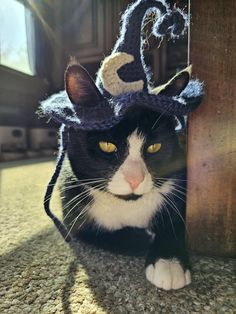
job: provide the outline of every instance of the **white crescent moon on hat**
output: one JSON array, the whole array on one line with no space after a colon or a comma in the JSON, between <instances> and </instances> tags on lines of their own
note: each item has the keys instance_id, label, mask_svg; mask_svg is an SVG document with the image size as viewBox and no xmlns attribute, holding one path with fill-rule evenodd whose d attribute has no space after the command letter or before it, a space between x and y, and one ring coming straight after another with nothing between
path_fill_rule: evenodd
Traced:
<instances>
[{"instance_id":1,"label":"white crescent moon on hat","mask_svg":"<svg viewBox=\"0 0 236 314\"><path fill-rule=\"evenodd\" d=\"M125 82L121 80L117 72L123 65L130 63L134 61L134 56L123 52L118 52L112 54L104 59L101 67L98 73L104 88L107 91L112 95L115 96L119 95L123 93L134 91L139 91L143 89L144 84L143 80L140 80L132 82Z\"/></svg>"}]
</instances>

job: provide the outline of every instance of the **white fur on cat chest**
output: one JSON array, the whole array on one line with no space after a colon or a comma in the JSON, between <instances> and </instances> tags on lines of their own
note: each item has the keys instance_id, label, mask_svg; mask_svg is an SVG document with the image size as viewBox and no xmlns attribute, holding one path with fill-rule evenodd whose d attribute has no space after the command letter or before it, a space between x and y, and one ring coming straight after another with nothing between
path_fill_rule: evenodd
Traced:
<instances>
[{"instance_id":1,"label":"white fur on cat chest","mask_svg":"<svg viewBox=\"0 0 236 314\"><path fill-rule=\"evenodd\" d=\"M94 201L91 207L88 211L89 216L94 219L96 223L110 230L116 230L128 226L132 227L147 228L151 219L157 210L158 211L164 200L164 198L159 192L166 194L170 192L172 187L172 183L170 179L158 190L157 188L153 188L150 192L143 195L140 199L133 201L126 201L118 198L109 193L92 189L90 194L94 197Z\"/></svg>"}]
</instances>

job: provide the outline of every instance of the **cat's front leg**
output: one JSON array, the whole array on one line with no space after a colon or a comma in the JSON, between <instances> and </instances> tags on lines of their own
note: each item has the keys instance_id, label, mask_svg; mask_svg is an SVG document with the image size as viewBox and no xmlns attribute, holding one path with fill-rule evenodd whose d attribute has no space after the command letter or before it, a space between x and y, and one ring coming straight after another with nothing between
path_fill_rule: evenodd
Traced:
<instances>
[{"instance_id":1,"label":"cat's front leg","mask_svg":"<svg viewBox=\"0 0 236 314\"><path fill-rule=\"evenodd\" d=\"M191 282L190 265L185 243L184 227L181 223L180 225L175 225L173 231L171 226L161 230L155 234L155 237L149 251L146 261L145 269L146 275L147 280L148 280L157 287L165 290L178 289L190 284Z\"/></svg>"}]
</instances>

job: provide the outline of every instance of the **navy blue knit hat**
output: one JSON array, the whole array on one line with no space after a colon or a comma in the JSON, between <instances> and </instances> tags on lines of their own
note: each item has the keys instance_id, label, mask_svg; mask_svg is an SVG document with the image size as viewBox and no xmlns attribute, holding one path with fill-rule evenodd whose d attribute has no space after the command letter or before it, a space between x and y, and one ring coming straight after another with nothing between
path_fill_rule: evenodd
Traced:
<instances>
[{"instance_id":1,"label":"navy blue knit hat","mask_svg":"<svg viewBox=\"0 0 236 314\"><path fill-rule=\"evenodd\" d=\"M65 227L51 212L49 206L51 195L62 165L67 145L67 131L69 127L86 130L102 130L111 128L121 121L128 111L141 106L165 115L181 117L191 112L200 104L203 94L202 83L197 80L190 80L191 66L180 72L166 84L155 88L151 88L150 78L144 62L142 30L145 18L148 13L155 11L157 18L152 31L155 36L160 38L167 34L173 38L177 38L184 33L188 25L187 16L179 9L170 10L166 3L162 0L138 0L128 7L122 18L122 24L119 37L110 56L105 58L97 74L96 85L83 67L73 60L69 65L65 74L65 84L66 90L52 96L41 103L41 112L62 124L61 131L61 142L57 165L54 175L49 183L45 197L45 210L66 240L71 240ZM171 92L178 86L180 91L178 94Z\"/></svg>"}]
</instances>

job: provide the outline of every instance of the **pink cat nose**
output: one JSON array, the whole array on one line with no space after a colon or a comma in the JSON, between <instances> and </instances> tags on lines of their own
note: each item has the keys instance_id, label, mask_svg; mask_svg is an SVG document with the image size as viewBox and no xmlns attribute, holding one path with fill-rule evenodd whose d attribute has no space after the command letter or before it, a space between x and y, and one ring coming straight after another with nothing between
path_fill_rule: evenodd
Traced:
<instances>
[{"instance_id":1,"label":"pink cat nose","mask_svg":"<svg viewBox=\"0 0 236 314\"><path fill-rule=\"evenodd\" d=\"M145 176L141 175L138 177L126 177L126 180L129 184L132 189L133 190L134 190L138 187L141 182L143 182L144 178L144 177Z\"/></svg>"}]
</instances>

